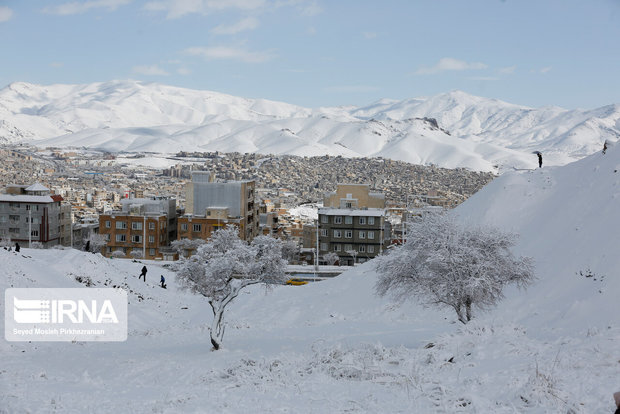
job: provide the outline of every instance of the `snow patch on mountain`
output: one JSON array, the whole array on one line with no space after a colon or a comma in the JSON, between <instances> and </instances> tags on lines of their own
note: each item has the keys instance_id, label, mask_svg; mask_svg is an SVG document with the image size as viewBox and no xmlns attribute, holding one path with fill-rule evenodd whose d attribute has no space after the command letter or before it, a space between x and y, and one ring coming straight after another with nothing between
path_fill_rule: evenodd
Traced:
<instances>
[{"instance_id":1,"label":"snow patch on mountain","mask_svg":"<svg viewBox=\"0 0 620 414\"><path fill-rule=\"evenodd\" d=\"M512 168L534 168L537 163L531 151L543 151L546 165L563 165L599 150L605 140L615 143L620 137L620 106L616 104L590 110L565 110L557 107L529 108L455 91L431 97L402 100L383 99L367 106L309 109L281 102L241 98L214 92L193 90L152 83L132 81L112 81L81 85L53 85L45 86L16 82L0 90L0 142L11 143L29 141L41 146L82 147L112 151L152 152L201 151L250 152L307 156L322 155L340 155L348 157L384 157L419 164L433 164L447 168L461 167L484 171L502 171Z\"/></svg>"}]
</instances>

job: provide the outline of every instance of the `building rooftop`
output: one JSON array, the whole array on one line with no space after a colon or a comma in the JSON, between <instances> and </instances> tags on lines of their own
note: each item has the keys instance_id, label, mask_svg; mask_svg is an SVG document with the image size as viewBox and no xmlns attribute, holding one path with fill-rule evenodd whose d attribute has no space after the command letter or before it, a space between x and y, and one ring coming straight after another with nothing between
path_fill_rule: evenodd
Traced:
<instances>
[{"instance_id":1,"label":"building rooftop","mask_svg":"<svg viewBox=\"0 0 620 414\"><path fill-rule=\"evenodd\" d=\"M318 208L318 214L328 215L357 216L370 216L379 217L385 215L385 210L377 208L359 209L349 209L327 208Z\"/></svg>"}]
</instances>

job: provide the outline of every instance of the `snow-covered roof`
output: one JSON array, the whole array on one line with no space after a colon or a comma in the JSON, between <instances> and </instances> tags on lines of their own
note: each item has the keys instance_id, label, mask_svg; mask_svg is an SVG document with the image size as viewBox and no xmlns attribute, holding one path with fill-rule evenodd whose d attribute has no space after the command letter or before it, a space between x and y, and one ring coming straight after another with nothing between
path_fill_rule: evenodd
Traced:
<instances>
[{"instance_id":1,"label":"snow-covered roof","mask_svg":"<svg viewBox=\"0 0 620 414\"><path fill-rule=\"evenodd\" d=\"M319 208L318 214L333 216L337 215L348 216L372 216L377 217L385 215L385 210L377 208L361 209L348 209L326 208Z\"/></svg>"},{"instance_id":2,"label":"snow-covered roof","mask_svg":"<svg viewBox=\"0 0 620 414\"><path fill-rule=\"evenodd\" d=\"M53 197L49 195L44 195L40 196L36 195L20 195L4 194L0 194L0 202L6 202L29 203L51 203L57 201L61 201L62 199L61 197L60 200L54 198L57 198L60 196L55 196Z\"/></svg>"},{"instance_id":3,"label":"snow-covered roof","mask_svg":"<svg viewBox=\"0 0 620 414\"><path fill-rule=\"evenodd\" d=\"M35 183L26 188L25 190L29 192L35 192L46 191L50 191L48 188L39 183Z\"/></svg>"}]
</instances>

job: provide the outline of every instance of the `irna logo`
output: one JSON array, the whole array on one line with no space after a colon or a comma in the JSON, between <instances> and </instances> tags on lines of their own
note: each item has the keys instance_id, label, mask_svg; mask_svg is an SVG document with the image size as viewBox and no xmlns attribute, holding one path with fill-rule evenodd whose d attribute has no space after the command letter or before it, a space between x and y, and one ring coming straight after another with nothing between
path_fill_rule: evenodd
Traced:
<instances>
[{"instance_id":1,"label":"irna logo","mask_svg":"<svg viewBox=\"0 0 620 414\"><path fill-rule=\"evenodd\" d=\"M14 320L18 323L43 323L62 324L67 322L76 323L84 323L85 321L96 324L107 323L120 323L110 300L97 301L93 299L89 301L81 300L44 300L20 299L13 297L14 309Z\"/></svg>"},{"instance_id":2,"label":"irna logo","mask_svg":"<svg viewBox=\"0 0 620 414\"><path fill-rule=\"evenodd\" d=\"M5 339L9 341L125 341L127 337L127 293L124 289L108 288L11 288L5 290Z\"/></svg>"}]
</instances>

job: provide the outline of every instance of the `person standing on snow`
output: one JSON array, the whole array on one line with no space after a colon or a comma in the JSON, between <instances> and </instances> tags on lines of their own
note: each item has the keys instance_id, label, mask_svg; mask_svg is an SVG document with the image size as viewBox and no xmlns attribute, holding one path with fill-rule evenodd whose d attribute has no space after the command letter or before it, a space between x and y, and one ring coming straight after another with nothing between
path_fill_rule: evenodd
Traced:
<instances>
[{"instance_id":1,"label":"person standing on snow","mask_svg":"<svg viewBox=\"0 0 620 414\"><path fill-rule=\"evenodd\" d=\"M19 243L16 242L15 246L15 250L16 252L20 252L20 247Z\"/></svg>"},{"instance_id":2,"label":"person standing on snow","mask_svg":"<svg viewBox=\"0 0 620 414\"><path fill-rule=\"evenodd\" d=\"M147 270L146 266L143 266L141 273L139 277L139 279L143 277L144 278L144 282L146 282L146 278Z\"/></svg>"},{"instance_id":3,"label":"person standing on snow","mask_svg":"<svg viewBox=\"0 0 620 414\"><path fill-rule=\"evenodd\" d=\"M537 152L538 160L539 164L539 168L542 168L542 162L543 164L542 158L542 154L541 152Z\"/></svg>"},{"instance_id":4,"label":"person standing on snow","mask_svg":"<svg viewBox=\"0 0 620 414\"><path fill-rule=\"evenodd\" d=\"M165 283L165 279L163 275L161 275L160 279L160 283L162 288L166 289L167 287Z\"/></svg>"}]
</instances>

